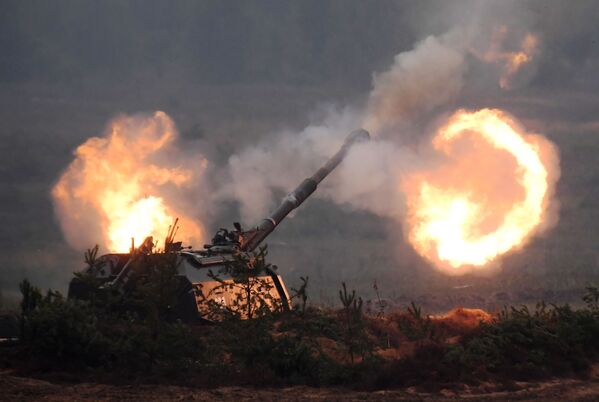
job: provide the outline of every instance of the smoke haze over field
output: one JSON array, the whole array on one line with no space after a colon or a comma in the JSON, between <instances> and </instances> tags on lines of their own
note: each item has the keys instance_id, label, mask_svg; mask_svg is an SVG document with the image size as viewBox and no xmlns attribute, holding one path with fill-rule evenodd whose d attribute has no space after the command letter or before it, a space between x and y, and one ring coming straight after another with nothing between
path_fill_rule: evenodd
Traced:
<instances>
[{"instance_id":1,"label":"smoke haze over field","mask_svg":"<svg viewBox=\"0 0 599 402\"><path fill-rule=\"evenodd\" d=\"M204 178L189 191L183 208L190 218L201 218L207 234L238 219L246 225L255 224L290 190L331 155L351 130L362 125L373 133L375 141L357 146L310 200L269 238L270 257L291 285L301 275L311 275L312 297L326 301L343 280L368 295L373 279L384 284L384 297L448 296L447 303L460 303L451 286L476 283L474 293L485 298L504 291L516 298L518 292L567 291L599 279L599 230L594 226L599 208L599 173L595 159L599 147L597 113L599 81L599 31L595 20L599 7L595 2L576 2L388 1L310 1L288 4L263 0L242 3L174 1L119 2L3 2L0 18L0 39L4 56L0 61L0 112L2 116L2 213L0 285L6 298L15 292L18 281L27 275L37 285L64 290L71 273L81 267L81 250L67 246L54 215L50 192L73 159L73 151L90 137L101 136L115 116L164 111L178 128L176 168L185 168L206 158ZM408 245L404 234L405 194L398 189L402 176L440 163L429 144L438 127L458 108L479 109L487 107L504 109L521 122L528 132L545 134L560 150L561 176L555 192L561 205L559 224L504 259L492 278L448 278L438 273ZM93 241L88 231L78 240Z\"/></svg>"}]
</instances>

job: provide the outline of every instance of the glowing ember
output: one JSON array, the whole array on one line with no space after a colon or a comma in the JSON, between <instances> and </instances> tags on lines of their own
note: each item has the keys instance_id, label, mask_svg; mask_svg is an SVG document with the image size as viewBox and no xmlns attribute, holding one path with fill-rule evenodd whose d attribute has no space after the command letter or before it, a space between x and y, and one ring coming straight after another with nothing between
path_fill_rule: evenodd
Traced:
<instances>
[{"instance_id":1,"label":"glowing ember","mask_svg":"<svg viewBox=\"0 0 599 402\"><path fill-rule=\"evenodd\" d=\"M188 162L186 168L180 167L185 161L172 145L176 137L175 127L171 119L163 112L157 112L152 116L123 117L113 120L105 137L92 137L76 149L76 157L52 191L55 205L61 219L61 225L69 243L76 247L88 247L100 241L112 252L128 251L133 237L137 246L148 236L153 236L156 243L165 237L176 216L180 218L182 240L188 243L202 241L204 229L194 220L182 213L183 202L175 196L192 182L194 174L204 170L205 160L198 158L197 167ZM174 161L178 164L173 167L163 167Z\"/></svg>"},{"instance_id":2,"label":"glowing ember","mask_svg":"<svg viewBox=\"0 0 599 402\"><path fill-rule=\"evenodd\" d=\"M520 48L516 51L505 51L503 47L508 32L507 27L503 26L495 29L490 48L482 55L482 59L490 63L502 64L502 74L500 80L500 86L504 89L511 89L514 77L522 67L532 62L538 51L538 39L531 33L526 34L520 43Z\"/></svg>"},{"instance_id":3,"label":"glowing ember","mask_svg":"<svg viewBox=\"0 0 599 402\"><path fill-rule=\"evenodd\" d=\"M498 110L483 109L477 112L457 111L439 131L433 140L434 148L445 155L448 163L432 171L411 176L403 184L408 200L410 230L409 239L419 253L440 265L448 265L454 268L466 265L473 266L483 266L497 257L522 244L544 219L552 179L544 160L551 160L555 157L553 147L543 137L524 134L514 121Z\"/></svg>"}]
</instances>

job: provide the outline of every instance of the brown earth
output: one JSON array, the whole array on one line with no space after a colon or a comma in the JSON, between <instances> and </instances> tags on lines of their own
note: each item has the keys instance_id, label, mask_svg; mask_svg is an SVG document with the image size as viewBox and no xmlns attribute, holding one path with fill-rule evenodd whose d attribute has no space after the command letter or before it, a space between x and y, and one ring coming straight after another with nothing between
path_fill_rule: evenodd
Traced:
<instances>
[{"instance_id":1,"label":"brown earth","mask_svg":"<svg viewBox=\"0 0 599 402\"><path fill-rule=\"evenodd\" d=\"M474 387L462 386L460 391L445 389L435 394L419 392L414 389L366 392L337 388L315 388L300 386L285 388L265 388L255 389L247 387L224 387L212 389L198 389L190 387L165 385L114 385L90 383L67 384L55 383L38 379L18 377L9 371L0 371L0 401L120 401L124 400L165 401L282 401L451 401L455 400L484 401L510 401L514 400L555 401L599 401L599 365L595 365L588 380L568 379L558 379L542 382L517 382L512 384L509 391L501 390L499 385L489 383Z\"/></svg>"}]
</instances>

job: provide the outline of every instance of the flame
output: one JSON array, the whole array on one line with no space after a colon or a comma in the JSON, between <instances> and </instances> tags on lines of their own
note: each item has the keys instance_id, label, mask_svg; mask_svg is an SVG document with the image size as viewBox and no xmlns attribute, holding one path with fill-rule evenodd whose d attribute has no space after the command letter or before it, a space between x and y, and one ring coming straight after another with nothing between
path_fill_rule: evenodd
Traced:
<instances>
[{"instance_id":1,"label":"flame","mask_svg":"<svg viewBox=\"0 0 599 402\"><path fill-rule=\"evenodd\" d=\"M512 89L515 76L525 65L529 64L536 58L538 51L539 41L537 37L531 33L526 33L520 42L519 49L515 51L508 51L504 50L504 44L506 40L508 32L507 27L501 26L494 30L490 46L486 52L479 58L489 63L501 64L501 68L500 87L504 89Z\"/></svg>"},{"instance_id":2,"label":"flame","mask_svg":"<svg viewBox=\"0 0 599 402\"><path fill-rule=\"evenodd\" d=\"M123 116L112 121L104 137L92 137L76 149L75 158L54 187L52 193L63 231L70 244L76 247L87 247L100 241L112 252L128 252L133 237L138 245L148 236L153 236L155 240L164 238L175 217L180 217L183 239L186 243L203 240L203 228L199 222L186 216L177 196L178 192L192 184L195 173L201 173L207 162L201 158L196 167L191 163L184 163L184 159L173 145L177 135L173 121L164 112L157 112L151 116Z\"/></svg>"},{"instance_id":3,"label":"flame","mask_svg":"<svg viewBox=\"0 0 599 402\"><path fill-rule=\"evenodd\" d=\"M549 199L556 175L551 169L551 163L556 157L554 149L549 141L540 136L526 135L513 120L500 110L485 109L475 112L461 110L455 113L433 138L433 148L445 155L447 163L430 171L417 173L404 180L403 185L408 201L409 240L420 254L441 266L448 265L454 269L463 266L484 266L498 257L521 245L539 226L545 218Z\"/></svg>"},{"instance_id":4,"label":"flame","mask_svg":"<svg viewBox=\"0 0 599 402\"><path fill-rule=\"evenodd\" d=\"M169 226L173 221L173 216L167 211L162 198L151 196L134 201L127 201L121 205L118 204L121 200L116 201L117 208L111 212L105 211L109 221L108 229L109 249L116 251L124 251L124 245L129 244L131 238L141 241L148 236L156 237L159 235L164 235ZM107 199L104 205L115 205L115 199Z\"/></svg>"}]
</instances>

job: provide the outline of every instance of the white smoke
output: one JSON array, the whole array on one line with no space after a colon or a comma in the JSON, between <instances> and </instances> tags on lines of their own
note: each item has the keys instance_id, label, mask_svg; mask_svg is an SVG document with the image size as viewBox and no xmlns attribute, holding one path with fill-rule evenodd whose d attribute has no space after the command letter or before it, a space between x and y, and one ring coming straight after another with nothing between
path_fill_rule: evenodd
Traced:
<instances>
[{"instance_id":1,"label":"white smoke","mask_svg":"<svg viewBox=\"0 0 599 402\"><path fill-rule=\"evenodd\" d=\"M500 64L511 62L510 79L519 78L518 85L529 81L536 62L536 53L527 54L525 78L518 77L518 70L511 59L519 49L510 52L504 48L511 43L520 43L529 33L523 24L498 43L496 31L509 29L518 21L516 16L508 25L493 21L494 13L481 6L475 10L472 20L454 27L441 36L427 36L415 44L414 48L396 55L389 69L373 76L373 87L362 109L332 109L322 121L314 123L300 132L278 132L268 140L231 157L227 166L231 184L222 191L221 197L236 200L239 204L242 219L246 222L255 222L267 215L277 202L275 195L291 190L290 186L311 174L339 148L348 132L361 126L370 131L373 141L355 145L342 164L322 184L315 196L329 199L336 203L383 216L403 220L405 212L405 202L401 187L401 179L411 172L436 163L437 156L430 149L428 142L431 133L441 118L460 106L459 99L468 83L473 82L478 90L508 90L514 86L505 85L506 67ZM511 4L502 12L509 17L505 10L514 10Z\"/></svg>"},{"instance_id":2,"label":"white smoke","mask_svg":"<svg viewBox=\"0 0 599 402\"><path fill-rule=\"evenodd\" d=\"M396 55L391 69L374 77L373 88L369 97L364 127L375 135L379 136L390 131L397 135L409 127L413 120L426 114L447 103L458 95L463 85L463 76L466 70L464 46L460 43L452 44L452 40L456 35L449 33L440 38L430 36L417 44L413 50Z\"/></svg>"},{"instance_id":3,"label":"white smoke","mask_svg":"<svg viewBox=\"0 0 599 402\"><path fill-rule=\"evenodd\" d=\"M220 195L225 199L234 199L239 202L242 221L255 222L267 215L276 203L275 193L291 190L290 183L298 183L305 177L310 175L338 149L351 131L361 126L370 131L373 141L355 146L333 175L325 180L315 196L326 198L338 203L384 216L400 217L403 209L403 196L398 188L401 173L420 164L413 150L404 146L410 137L421 134L420 121L456 97L461 91L466 70L466 51L461 36L453 32L439 37L430 36L417 43L414 49L398 54L387 71L373 77L373 87L364 110L331 108L322 121L309 126L300 132L284 132L275 134L273 139L246 149L229 159L228 168L231 179Z\"/></svg>"},{"instance_id":4,"label":"white smoke","mask_svg":"<svg viewBox=\"0 0 599 402\"><path fill-rule=\"evenodd\" d=\"M229 178L217 197L224 200L234 199L239 202L241 218L245 222L256 222L265 217L278 201L274 196L279 192L290 191L293 184L298 183L313 172L333 154L338 150L348 133L360 124L359 114L351 109L330 110L320 124L307 127L299 133L285 132L277 134L274 140L268 140L256 146L248 148L229 158L228 165ZM331 183L325 182L322 187L326 189Z\"/></svg>"}]
</instances>

